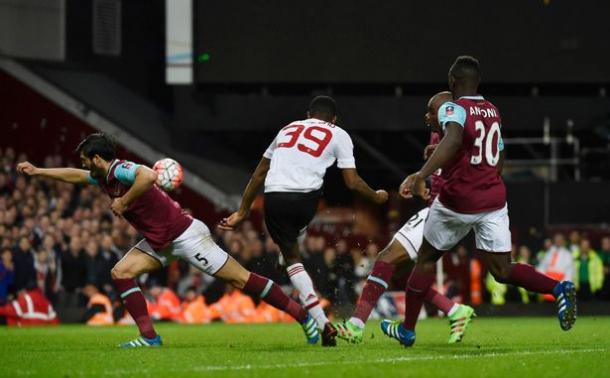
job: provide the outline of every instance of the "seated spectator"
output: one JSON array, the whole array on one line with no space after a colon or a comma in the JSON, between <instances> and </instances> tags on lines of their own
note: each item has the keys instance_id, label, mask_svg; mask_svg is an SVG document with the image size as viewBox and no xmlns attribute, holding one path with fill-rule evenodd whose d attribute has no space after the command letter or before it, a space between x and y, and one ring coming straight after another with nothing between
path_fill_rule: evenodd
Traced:
<instances>
[{"instance_id":1,"label":"seated spectator","mask_svg":"<svg viewBox=\"0 0 610 378\"><path fill-rule=\"evenodd\" d=\"M88 325L96 326L105 325L112 325L114 322L112 305L109 298L100 292L98 288L92 283L88 283L83 289L83 293L88 299L87 310L83 316L83 320Z\"/></svg>"},{"instance_id":2,"label":"seated spectator","mask_svg":"<svg viewBox=\"0 0 610 378\"><path fill-rule=\"evenodd\" d=\"M185 299L181 306L181 316L179 320L181 323L192 324L210 323L212 317L211 312L205 302L203 295L199 294L195 287L191 287L185 291Z\"/></svg>"},{"instance_id":3,"label":"seated spectator","mask_svg":"<svg viewBox=\"0 0 610 378\"><path fill-rule=\"evenodd\" d=\"M212 319L219 319L226 323L243 323L250 322L256 313L255 305L251 297L245 294L229 285L226 285L225 293L218 302L215 303L210 306Z\"/></svg>"},{"instance_id":4,"label":"seated spectator","mask_svg":"<svg viewBox=\"0 0 610 378\"><path fill-rule=\"evenodd\" d=\"M592 299L594 294L601 290L603 286L604 275L603 274L603 263L601 259L592 248L588 239L582 239L579 248L575 250L575 275L574 279L578 292L579 299L585 301Z\"/></svg>"},{"instance_id":5,"label":"seated spectator","mask_svg":"<svg viewBox=\"0 0 610 378\"><path fill-rule=\"evenodd\" d=\"M148 311L152 318L156 320L161 320L176 321L180 320L181 314L180 300L177 296L171 289L163 287L155 283L150 290L150 295L152 299L148 304Z\"/></svg>"},{"instance_id":6,"label":"seated spectator","mask_svg":"<svg viewBox=\"0 0 610 378\"><path fill-rule=\"evenodd\" d=\"M59 324L59 320L51 304L36 285L34 280L27 284L25 289L20 290L15 300L5 305L0 307L0 316L6 317L7 323L10 326L52 325Z\"/></svg>"}]
</instances>

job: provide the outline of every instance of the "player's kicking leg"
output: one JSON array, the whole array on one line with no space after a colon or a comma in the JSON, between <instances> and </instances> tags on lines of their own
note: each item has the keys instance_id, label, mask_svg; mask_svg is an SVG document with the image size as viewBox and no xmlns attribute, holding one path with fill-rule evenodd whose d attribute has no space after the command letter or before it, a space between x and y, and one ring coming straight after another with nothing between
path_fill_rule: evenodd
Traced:
<instances>
[{"instance_id":1,"label":"player's kicking leg","mask_svg":"<svg viewBox=\"0 0 610 378\"><path fill-rule=\"evenodd\" d=\"M428 214L429 208L424 208L413 216L395 235L389 245L384 248L377 257L371 273L366 282L353 315L348 321L333 323L338 332L338 337L352 343L358 343L362 341L364 326L380 297L384 293L397 266L405 264L413 265L423 238L424 221ZM435 306L449 317L450 331L449 344L461 341L472 319L476 315L471 307L458 304L431 288L426 294L425 301Z\"/></svg>"},{"instance_id":2,"label":"player's kicking leg","mask_svg":"<svg viewBox=\"0 0 610 378\"><path fill-rule=\"evenodd\" d=\"M173 256L182 258L201 271L228 282L236 288L250 295L260 298L276 308L289 314L300 323L305 333L308 343L315 344L320 337L315 321L299 304L283 293L280 287L272 281L247 270L215 243L210 234L208 227L202 222L194 219L192 226L182 235L173 242L169 252Z\"/></svg>"},{"instance_id":3,"label":"player's kicking leg","mask_svg":"<svg viewBox=\"0 0 610 378\"><path fill-rule=\"evenodd\" d=\"M148 313L146 301L136 281L136 279L139 275L156 270L162 267L162 263L158 260L136 247L128 252L113 268L111 273L115 286L124 306L135 322L140 332L140 336L133 340L118 345L123 348L147 347L162 346L161 338L155 331L152 320Z\"/></svg>"},{"instance_id":4,"label":"player's kicking leg","mask_svg":"<svg viewBox=\"0 0 610 378\"><path fill-rule=\"evenodd\" d=\"M299 298L301 303L308 312L311 317L315 319L316 323L322 334L322 346L336 346L336 338L337 332L327 317L321 305L318 297L315 291L313 283L311 278L305 269L301 261L298 243L295 242L289 253L283 253L283 256L288 266L287 271L292 284L296 288L299 293Z\"/></svg>"},{"instance_id":5,"label":"player's kicking leg","mask_svg":"<svg viewBox=\"0 0 610 378\"><path fill-rule=\"evenodd\" d=\"M248 271L229 255L227 261L224 265L214 276L226 281L236 288L248 294L258 297L276 308L289 314L302 325L308 344L316 344L320 337L316 322L300 305L285 294L278 285L269 279Z\"/></svg>"},{"instance_id":6,"label":"player's kicking leg","mask_svg":"<svg viewBox=\"0 0 610 378\"><path fill-rule=\"evenodd\" d=\"M287 265L286 270L292 284L299 293L299 298L303 306L315 320L322 334L322 346L336 346L335 336L337 332L330 323L321 305L310 276L303 266L297 238L304 232L316 213L319 196L319 191L310 193L266 193L264 205L265 215L265 222L270 235L273 240L278 246Z\"/></svg>"},{"instance_id":7,"label":"player's kicking leg","mask_svg":"<svg viewBox=\"0 0 610 378\"><path fill-rule=\"evenodd\" d=\"M395 239L381 252L375 262L373 269L366 282L352 317L344 322L336 322L332 325L338 330L338 337L352 343L358 343L362 341L365 324L380 297L385 291L397 265L402 264L414 264L402 244ZM450 327L449 343L455 343L461 341L473 317L476 316L472 307L456 303L430 287L424 298L425 302L432 304L448 316Z\"/></svg>"}]
</instances>

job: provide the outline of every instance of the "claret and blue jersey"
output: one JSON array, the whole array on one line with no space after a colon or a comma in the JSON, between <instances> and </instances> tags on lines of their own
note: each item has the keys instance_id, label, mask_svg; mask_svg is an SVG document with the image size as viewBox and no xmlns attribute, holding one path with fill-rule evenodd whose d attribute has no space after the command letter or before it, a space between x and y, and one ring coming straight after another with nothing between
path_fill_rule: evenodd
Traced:
<instances>
[{"instance_id":1,"label":"claret and blue jersey","mask_svg":"<svg viewBox=\"0 0 610 378\"><path fill-rule=\"evenodd\" d=\"M119 160L114 160L111 164L105 180L107 184L113 183L107 189L103 188L104 190L110 197L115 198L124 195L135 181L136 176L136 172L140 165L129 161ZM99 180L89 176L88 180L89 184L100 186ZM116 181L112 180L113 177Z\"/></svg>"},{"instance_id":2,"label":"claret and blue jersey","mask_svg":"<svg viewBox=\"0 0 610 378\"><path fill-rule=\"evenodd\" d=\"M144 236L153 249L158 251L166 247L186 230L194 219L184 211L179 204L168 196L164 191L153 185L151 188L133 201L123 216L138 232ZM136 173L140 165L129 161L121 160L113 160L107 175L102 181L89 176L89 183L98 186L112 198L122 197L130 188L136 180Z\"/></svg>"},{"instance_id":3,"label":"claret and blue jersey","mask_svg":"<svg viewBox=\"0 0 610 378\"><path fill-rule=\"evenodd\" d=\"M463 127L463 139L461 149L452 162L443 168L443 177L446 181L439 194L439 200L448 208L460 213L478 213L502 208L506 202L506 194L504 184L497 168L500 158L500 153L504 147L501 134L501 118L499 112L495 106L481 96L464 96L453 102L446 102L438 109L438 121L444 131L448 122L453 122Z\"/></svg>"}]
</instances>

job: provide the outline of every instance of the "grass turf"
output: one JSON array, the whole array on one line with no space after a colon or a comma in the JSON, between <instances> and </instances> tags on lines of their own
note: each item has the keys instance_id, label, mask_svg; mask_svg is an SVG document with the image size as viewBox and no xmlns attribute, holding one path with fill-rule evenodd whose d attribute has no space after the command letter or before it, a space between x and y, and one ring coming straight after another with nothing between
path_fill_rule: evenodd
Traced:
<instances>
[{"instance_id":1,"label":"grass turf","mask_svg":"<svg viewBox=\"0 0 610 378\"><path fill-rule=\"evenodd\" d=\"M115 345L136 336L135 327L118 327L96 328L81 326L17 329L0 328L0 376L14 377L25 376L152 376L163 377L202 376L295 377L299 376L340 377L436 377L441 376L496 377L607 377L610 371L610 317L583 317L578 320L574 329L568 332L561 331L555 318L476 318L464 341L457 345L447 345L448 327L446 320L422 320L418 326L418 339L414 347L406 349L382 334L377 322L369 322L364 342L359 345L350 345L338 340L339 346L331 349L306 345L300 328L296 324L232 325L215 324L198 326L160 324L156 327L166 343L163 347L121 351Z\"/></svg>"}]
</instances>

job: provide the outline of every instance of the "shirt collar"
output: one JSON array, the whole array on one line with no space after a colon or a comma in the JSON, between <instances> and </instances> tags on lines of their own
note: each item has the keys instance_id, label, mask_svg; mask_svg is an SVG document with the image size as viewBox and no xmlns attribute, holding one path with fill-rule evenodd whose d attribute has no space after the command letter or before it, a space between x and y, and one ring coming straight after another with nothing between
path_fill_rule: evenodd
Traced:
<instances>
[{"instance_id":1,"label":"shirt collar","mask_svg":"<svg viewBox=\"0 0 610 378\"><path fill-rule=\"evenodd\" d=\"M108 171L106 178L106 182L108 182L109 178L113 168L119 161L118 159L114 159L111 163L111 164Z\"/></svg>"},{"instance_id":2,"label":"shirt collar","mask_svg":"<svg viewBox=\"0 0 610 378\"><path fill-rule=\"evenodd\" d=\"M477 96L463 96L458 99L480 100L484 100L484 97L480 95L475 95Z\"/></svg>"}]
</instances>

